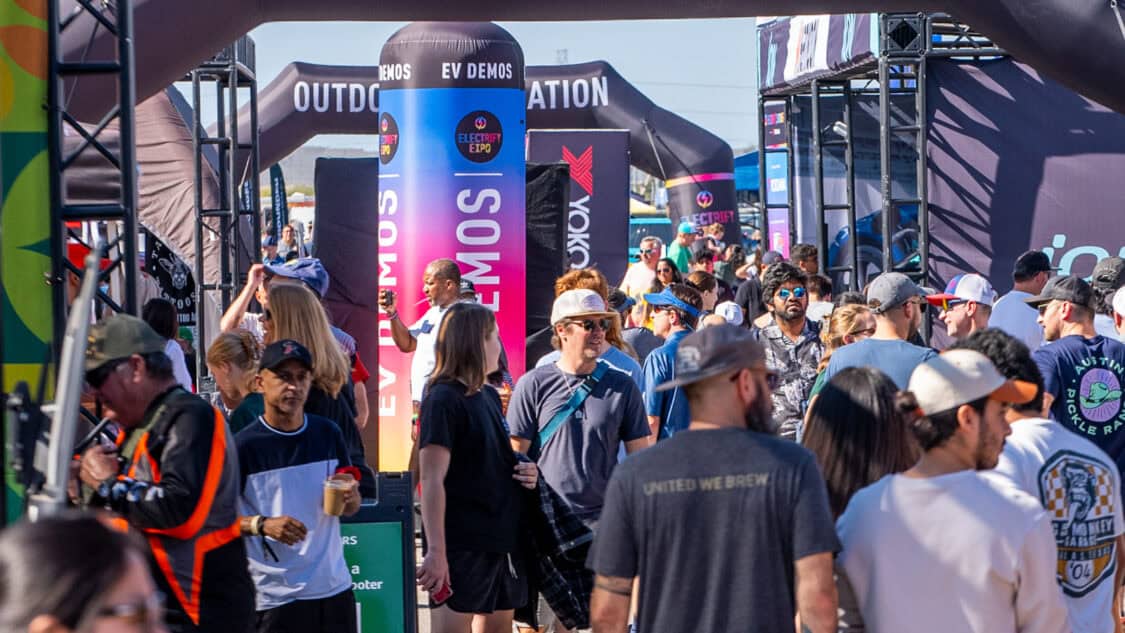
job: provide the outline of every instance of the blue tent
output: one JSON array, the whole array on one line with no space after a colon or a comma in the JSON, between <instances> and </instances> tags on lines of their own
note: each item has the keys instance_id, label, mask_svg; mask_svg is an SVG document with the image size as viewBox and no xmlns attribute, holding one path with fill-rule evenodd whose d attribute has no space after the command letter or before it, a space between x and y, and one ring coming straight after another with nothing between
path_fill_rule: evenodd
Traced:
<instances>
[{"instance_id":1,"label":"blue tent","mask_svg":"<svg viewBox=\"0 0 1125 633\"><path fill-rule=\"evenodd\" d=\"M736 191L751 191L758 192L760 183L759 180L759 154L756 150L742 155L736 156L734 160L735 172L735 179Z\"/></svg>"}]
</instances>

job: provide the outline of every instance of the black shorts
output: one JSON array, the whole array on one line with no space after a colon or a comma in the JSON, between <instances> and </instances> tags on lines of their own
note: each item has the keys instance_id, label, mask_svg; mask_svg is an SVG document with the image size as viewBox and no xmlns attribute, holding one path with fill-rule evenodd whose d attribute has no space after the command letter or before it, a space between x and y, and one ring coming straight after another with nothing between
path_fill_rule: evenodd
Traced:
<instances>
[{"instance_id":1,"label":"black shorts","mask_svg":"<svg viewBox=\"0 0 1125 633\"><path fill-rule=\"evenodd\" d=\"M447 606L455 612L485 614L497 611L511 610L525 605L527 601L528 586L524 563L519 555L468 551L450 551L447 555L453 594L442 606ZM431 600L431 608L435 607Z\"/></svg>"},{"instance_id":2,"label":"black shorts","mask_svg":"<svg viewBox=\"0 0 1125 633\"><path fill-rule=\"evenodd\" d=\"M296 600L276 608L257 612L256 629L257 633L356 633L357 627L355 598L352 590L348 589L342 593L322 599L306 600Z\"/></svg>"}]
</instances>

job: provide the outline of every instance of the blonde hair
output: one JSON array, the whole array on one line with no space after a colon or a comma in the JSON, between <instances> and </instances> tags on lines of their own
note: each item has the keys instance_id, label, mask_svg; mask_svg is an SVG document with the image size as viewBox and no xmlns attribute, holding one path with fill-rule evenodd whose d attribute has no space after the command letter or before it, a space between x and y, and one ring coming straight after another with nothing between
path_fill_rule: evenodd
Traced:
<instances>
[{"instance_id":1,"label":"blonde hair","mask_svg":"<svg viewBox=\"0 0 1125 633\"><path fill-rule=\"evenodd\" d=\"M835 308L829 317L827 327L822 329L821 338L825 348L824 354L818 366L818 372L823 371L827 368L831 356L833 352L846 344L844 340L847 335L854 334L858 323L867 316L873 314L870 308L861 304L847 304Z\"/></svg>"},{"instance_id":2,"label":"blonde hair","mask_svg":"<svg viewBox=\"0 0 1125 633\"><path fill-rule=\"evenodd\" d=\"M272 322L272 339L266 343L287 339L292 339L304 345L310 352L313 362L313 384L335 398L350 378L350 362L333 335L326 313L315 295L303 285L287 284L271 285L269 292L269 309Z\"/></svg>"},{"instance_id":3,"label":"blonde hair","mask_svg":"<svg viewBox=\"0 0 1125 633\"><path fill-rule=\"evenodd\" d=\"M216 337L206 352L206 360L209 365L219 365L225 363L238 368L243 371L241 389L248 393L254 392L254 379L260 358L261 350L257 341L249 331L240 328L232 331L223 333Z\"/></svg>"}]
</instances>

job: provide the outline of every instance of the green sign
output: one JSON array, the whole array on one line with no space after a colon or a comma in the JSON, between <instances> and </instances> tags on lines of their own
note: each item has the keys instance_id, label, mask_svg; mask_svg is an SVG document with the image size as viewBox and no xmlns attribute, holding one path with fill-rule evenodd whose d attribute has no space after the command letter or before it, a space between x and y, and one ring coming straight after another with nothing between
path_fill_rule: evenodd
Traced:
<instances>
[{"instance_id":1,"label":"green sign","mask_svg":"<svg viewBox=\"0 0 1125 633\"><path fill-rule=\"evenodd\" d=\"M402 547L402 525L397 522L375 523L341 523L341 530L345 556L353 581L353 589L357 604L358 633L401 633L405 631L404 590ZM413 590L412 578L409 589Z\"/></svg>"}]
</instances>

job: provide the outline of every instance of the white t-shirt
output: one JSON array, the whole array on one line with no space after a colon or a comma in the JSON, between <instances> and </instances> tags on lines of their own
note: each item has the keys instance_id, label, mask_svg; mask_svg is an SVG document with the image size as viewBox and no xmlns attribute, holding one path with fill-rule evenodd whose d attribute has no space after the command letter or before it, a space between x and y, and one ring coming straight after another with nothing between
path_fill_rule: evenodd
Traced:
<instances>
[{"instance_id":1,"label":"white t-shirt","mask_svg":"<svg viewBox=\"0 0 1125 633\"><path fill-rule=\"evenodd\" d=\"M436 363L435 349L436 339L441 321L449 307L432 306L417 322L408 328L411 334L416 340L416 347L411 360L411 396L413 401L421 402L425 385L433 371Z\"/></svg>"},{"instance_id":2,"label":"white t-shirt","mask_svg":"<svg viewBox=\"0 0 1125 633\"><path fill-rule=\"evenodd\" d=\"M628 269L619 288L627 295L638 299L645 293L649 292L650 288L655 277L655 271L651 269L643 262L634 262Z\"/></svg>"},{"instance_id":3,"label":"white t-shirt","mask_svg":"<svg viewBox=\"0 0 1125 633\"><path fill-rule=\"evenodd\" d=\"M1039 500L1052 524L1058 549L1057 579L1066 599L1074 633L1111 633L1114 629L1113 607L1115 563L1117 554L1116 539L1125 529L1121 505L1122 500L1118 468L1105 452L1088 440L1052 421L1038 418L1021 420L1012 424L1012 434L1008 437L994 476L1002 477Z\"/></svg>"},{"instance_id":4,"label":"white t-shirt","mask_svg":"<svg viewBox=\"0 0 1125 633\"><path fill-rule=\"evenodd\" d=\"M1044 339L1043 328L1037 323L1038 311L1026 304L1023 300L1032 297L1030 293L1016 290L1012 290L999 299L994 306L989 321L989 326L997 328L1024 342L1029 348L1033 352L1043 344Z\"/></svg>"},{"instance_id":5,"label":"white t-shirt","mask_svg":"<svg viewBox=\"0 0 1125 633\"><path fill-rule=\"evenodd\" d=\"M876 633L1063 633L1070 630L1063 595L1054 579L1057 560L1055 541L1046 512L1035 499L1001 479L970 470L929 478L889 475L856 493L836 525L843 547L839 560L852 584L867 630Z\"/></svg>"},{"instance_id":6,"label":"white t-shirt","mask_svg":"<svg viewBox=\"0 0 1125 633\"><path fill-rule=\"evenodd\" d=\"M187 367L185 354L177 341L173 339L167 340L164 352L171 359L175 379L186 391L193 392L193 385L190 373Z\"/></svg>"}]
</instances>

